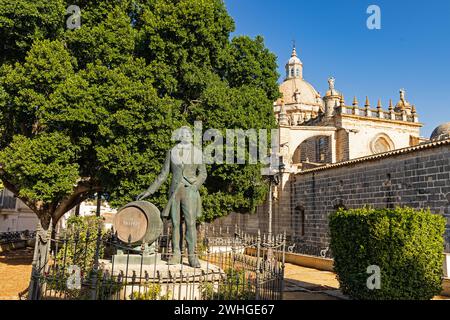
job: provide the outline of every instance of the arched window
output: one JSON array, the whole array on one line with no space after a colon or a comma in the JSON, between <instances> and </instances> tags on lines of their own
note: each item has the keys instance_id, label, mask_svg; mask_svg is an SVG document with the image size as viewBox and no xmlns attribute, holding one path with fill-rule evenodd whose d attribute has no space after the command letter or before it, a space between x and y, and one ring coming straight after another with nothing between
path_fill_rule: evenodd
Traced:
<instances>
[{"instance_id":1,"label":"arched window","mask_svg":"<svg viewBox=\"0 0 450 320\"><path fill-rule=\"evenodd\" d=\"M371 145L371 152L375 154L382 153L390 151L394 149L394 146L392 140L386 135L382 134L377 136L372 140Z\"/></svg>"},{"instance_id":2,"label":"arched window","mask_svg":"<svg viewBox=\"0 0 450 320\"><path fill-rule=\"evenodd\" d=\"M316 162L320 163L321 162L325 162L328 149L327 151L327 138L323 137L322 137L317 140L316 149Z\"/></svg>"},{"instance_id":3,"label":"arched window","mask_svg":"<svg viewBox=\"0 0 450 320\"><path fill-rule=\"evenodd\" d=\"M291 77L294 77L294 68L291 68Z\"/></svg>"},{"instance_id":4,"label":"arched window","mask_svg":"<svg viewBox=\"0 0 450 320\"><path fill-rule=\"evenodd\" d=\"M305 162L322 163L330 163L332 156L331 144L332 142L330 137L318 135L319 136L314 136L304 140L302 142L295 150L292 156L292 164L300 164Z\"/></svg>"},{"instance_id":5,"label":"arched window","mask_svg":"<svg viewBox=\"0 0 450 320\"><path fill-rule=\"evenodd\" d=\"M296 238L305 236L305 211L304 207L299 205L295 207L294 214L293 228L294 230L293 234L294 234Z\"/></svg>"},{"instance_id":6,"label":"arched window","mask_svg":"<svg viewBox=\"0 0 450 320\"><path fill-rule=\"evenodd\" d=\"M306 219L305 215L305 211L303 208L301 211L301 235L302 237L305 236L305 219Z\"/></svg>"},{"instance_id":7,"label":"arched window","mask_svg":"<svg viewBox=\"0 0 450 320\"><path fill-rule=\"evenodd\" d=\"M296 77L300 77L300 70L298 67L296 70Z\"/></svg>"}]
</instances>

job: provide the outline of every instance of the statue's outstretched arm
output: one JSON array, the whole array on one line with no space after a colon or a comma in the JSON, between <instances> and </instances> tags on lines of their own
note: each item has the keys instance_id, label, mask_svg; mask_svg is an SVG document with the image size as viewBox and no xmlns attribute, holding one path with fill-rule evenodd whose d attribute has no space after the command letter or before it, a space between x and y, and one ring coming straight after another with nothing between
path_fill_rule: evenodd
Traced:
<instances>
[{"instance_id":1,"label":"statue's outstretched arm","mask_svg":"<svg viewBox=\"0 0 450 320\"><path fill-rule=\"evenodd\" d=\"M164 165L161 172L160 173L156 179L148 189L137 197L137 200L142 200L146 198L156 192L160 187L167 179L169 175L170 171L171 151L170 153L170 149L167 153Z\"/></svg>"}]
</instances>

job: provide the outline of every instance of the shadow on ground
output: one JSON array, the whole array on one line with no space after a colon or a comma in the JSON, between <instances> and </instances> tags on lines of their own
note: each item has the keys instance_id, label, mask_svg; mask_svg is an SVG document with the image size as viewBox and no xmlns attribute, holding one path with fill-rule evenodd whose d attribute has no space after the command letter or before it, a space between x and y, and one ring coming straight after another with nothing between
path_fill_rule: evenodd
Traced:
<instances>
[{"instance_id":1,"label":"shadow on ground","mask_svg":"<svg viewBox=\"0 0 450 320\"><path fill-rule=\"evenodd\" d=\"M297 280L289 279L285 279L285 286L283 298L285 300L338 300L347 299L341 293L338 289L329 286Z\"/></svg>"},{"instance_id":2,"label":"shadow on ground","mask_svg":"<svg viewBox=\"0 0 450 320\"><path fill-rule=\"evenodd\" d=\"M25 248L27 249L23 249L11 251L0 253L0 264L11 265L30 265L32 261L33 255L33 249L29 248Z\"/></svg>"}]
</instances>

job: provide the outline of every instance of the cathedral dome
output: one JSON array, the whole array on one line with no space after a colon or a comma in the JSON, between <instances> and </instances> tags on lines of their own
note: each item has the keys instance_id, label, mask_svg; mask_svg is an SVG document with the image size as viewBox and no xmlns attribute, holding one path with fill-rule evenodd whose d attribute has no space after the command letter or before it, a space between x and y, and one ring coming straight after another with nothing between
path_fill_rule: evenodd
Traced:
<instances>
[{"instance_id":1,"label":"cathedral dome","mask_svg":"<svg viewBox=\"0 0 450 320\"><path fill-rule=\"evenodd\" d=\"M443 140L446 139L450 139L450 122L448 122L437 127L433 132L430 138L433 141Z\"/></svg>"},{"instance_id":2,"label":"cathedral dome","mask_svg":"<svg viewBox=\"0 0 450 320\"><path fill-rule=\"evenodd\" d=\"M284 104L302 104L322 107L323 102L319 93L315 90L313 86L303 79L303 65L300 59L298 58L296 48L294 47L290 58L286 66L286 78L279 88L283 96Z\"/></svg>"},{"instance_id":3,"label":"cathedral dome","mask_svg":"<svg viewBox=\"0 0 450 320\"><path fill-rule=\"evenodd\" d=\"M320 100L321 100L320 94L316 91L312 85L306 81L300 78L291 78L283 82L280 86L280 92L282 93L285 104L303 104L317 106L321 106Z\"/></svg>"}]
</instances>

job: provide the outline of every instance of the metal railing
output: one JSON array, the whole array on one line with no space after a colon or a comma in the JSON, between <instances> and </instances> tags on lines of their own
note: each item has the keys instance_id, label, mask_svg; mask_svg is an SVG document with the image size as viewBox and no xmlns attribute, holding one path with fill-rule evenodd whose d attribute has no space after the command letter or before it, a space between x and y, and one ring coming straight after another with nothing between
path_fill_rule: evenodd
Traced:
<instances>
[{"instance_id":1,"label":"metal railing","mask_svg":"<svg viewBox=\"0 0 450 320\"><path fill-rule=\"evenodd\" d=\"M32 231L24 230L26 231L10 232L1 232L0 235L0 244L5 244L20 241L33 239L35 236L35 232L30 232Z\"/></svg>"},{"instance_id":2,"label":"metal railing","mask_svg":"<svg viewBox=\"0 0 450 320\"><path fill-rule=\"evenodd\" d=\"M30 299L72 299L113 300L236 300L257 299L274 300L282 298L284 278L284 261L286 242L284 234L268 238L262 234L249 235L237 230L227 233L217 230L206 229L199 232L200 237L197 248L197 254L200 260L200 267L191 267L188 263L189 256L185 249L182 253L181 264L172 265L167 263L174 255L171 249L170 228L169 226L152 246L142 245L138 247L120 242L112 232L93 234L77 231L54 236L49 243L49 253L42 265L37 266L37 271L33 275L33 283L38 284L30 290Z\"/></svg>"}]
</instances>

